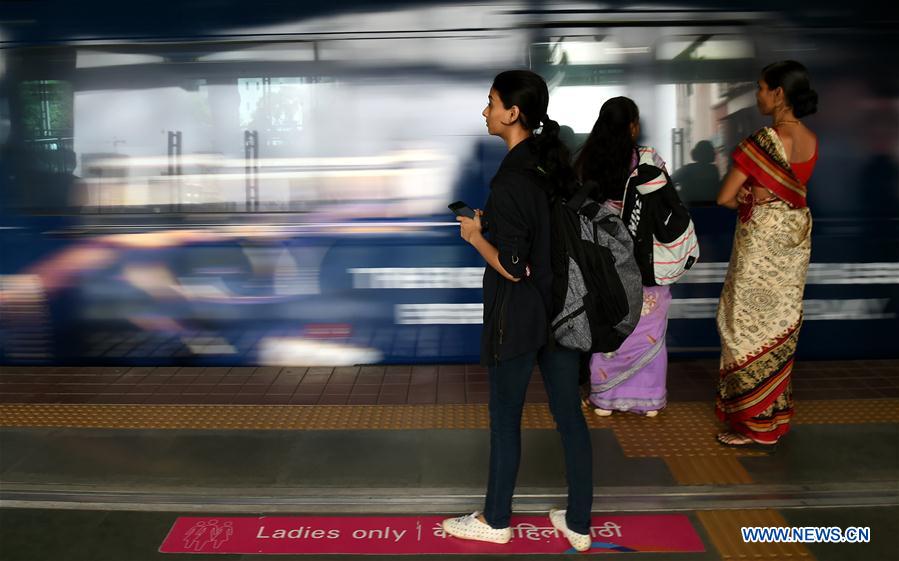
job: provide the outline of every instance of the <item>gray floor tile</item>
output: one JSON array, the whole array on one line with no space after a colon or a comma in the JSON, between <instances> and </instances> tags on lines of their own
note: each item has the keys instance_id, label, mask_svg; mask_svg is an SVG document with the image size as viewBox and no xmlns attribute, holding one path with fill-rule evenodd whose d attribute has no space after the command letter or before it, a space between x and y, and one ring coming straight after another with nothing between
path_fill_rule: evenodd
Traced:
<instances>
[{"instance_id":1,"label":"gray floor tile","mask_svg":"<svg viewBox=\"0 0 899 561\"><path fill-rule=\"evenodd\" d=\"M36 450L42 447L42 439L55 431L28 429L5 429L0 432L0 474L2 474L29 456Z\"/></svg>"},{"instance_id":2,"label":"gray floor tile","mask_svg":"<svg viewBox=\"0 0 899 561\"><path fill-rule=\"evenodd\" d=\"M70 511L15 509L1 509L0 514L0 557L6 561L61 561L94 559L93 551L96 547L97 530L107 513L100 511Z\"/></svg>"},{"instance_id":3,"label":"gray floor tile","mask_svg":"<svg viewBox=\"0 0 899 561\"><path fill-rule=\"evenodd\" d=\"M423 457L440 450L440 441L450 438L445 433L450 431L433 431L303 431L293 439L290 453L286 460L279 482L285 485L355 487L366 487L376 480L381 487L421 486ZM465 486L465 482L459 482L459 486Z\"/></svg>"},{"instance_id":4,"label":"gray floor tile","mask_svg":"<svg viewBox=\"0 0 899 561\"><path fill-rule=\"evenodd\" d=\"M177 484L193 481L195 485L249 487L272 484L278 480L281 473L289 464L289 450L297 433L290 431L175 431L170 447L157 466L157 477Z\"/></svg>"},{"instance_id":5,"label":"gray floor tile","mask_svg":"<svg viewBox=\"0 0 899 561\"><path fill-rule=\"evenodd\" d=\"M899 481L899 424L860 424L856 425L796 425L781 441L776 452L762 457L747 457L740 460L756 483L848 482L863 481Z\"/></svg>"},{"instance_id":6,"label":"gray floor tile","mask_svg":"<svg viewBox=\"0 0 899 561\"><path fill-rule=\"evenodd\" d=\"M159 472L174 434L163 431L129 431L79 430L73 429L53 430L29 429L28 434L34 443L33 448L3 472L4 481L70 483L113 482L140 481ZM4 457L7 453L6 443L11 431L1 430L0 441L4 448Z\"/></svg>"},{"instance_id":7,"label":"gray floor tile","mask_svg":"<svg viewBox=\"0 0 899 561\"><path fill-rule=\"evenodd\" d=\"M371 487L484 488L489 457L489 432L484 430L310 431L206 431L160 430L130 431L126 430L0 430L4 464L3 480L9 483L108 484L143 486L200 486L255 487L273 485L296 487ZM669 485L676 484L660 458L626 458L610 429L595 429L590 432L593 444L594 478L596 486ZM518 482L519 487L565 487L564 456L559 434L553 430L523 430L522 453Z\"/></svg>"}]
</instances>

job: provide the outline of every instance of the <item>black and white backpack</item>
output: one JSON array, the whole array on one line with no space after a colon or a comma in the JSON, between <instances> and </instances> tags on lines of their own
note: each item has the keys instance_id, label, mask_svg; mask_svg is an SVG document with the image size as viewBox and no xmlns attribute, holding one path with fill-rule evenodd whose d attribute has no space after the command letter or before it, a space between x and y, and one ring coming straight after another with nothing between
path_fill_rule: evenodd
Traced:
<instances>
[{"instance_id":1,"label":"black and white backpack","mask_svg":"<svg viewBox=\"0 0 899 561\"><path fill-rule=\"evenodd\" d=\"M699 258L699 246L694 225L688 211L681 201L667 172L661 167L652 148L640 146L638 150L639 157L638 164L629 177L625 188L621 218L633 237L636 260L640 269L644 286L667 285L677 283Z\"/></svg>"}]
</instances>

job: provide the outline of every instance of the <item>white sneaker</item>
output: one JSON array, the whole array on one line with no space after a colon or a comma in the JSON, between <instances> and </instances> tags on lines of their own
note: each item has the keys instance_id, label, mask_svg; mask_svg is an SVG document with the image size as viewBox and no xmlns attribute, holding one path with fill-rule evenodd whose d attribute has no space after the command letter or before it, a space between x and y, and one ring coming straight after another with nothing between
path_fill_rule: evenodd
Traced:
<instances>
[{"instance_id":1,"label":"white sneaker","mask_svg":"<svg viewBox=\"0 0 899 561\"><path fill-rule=\"evenodd\" d=\"M548 515L553 526L567 538L572 547L578 551L585 551L590 549L592 544L592 540L590 535L576 533L568 528L566 520L566 510L562 509L552 509Z\"/></svg>"},{"instance_id":2,"label":"white sneaker","mask_svg":"<svg viewBox=\"0 0 899 561\"><path fill-rule=\"evenodd\" d=\"M645 412L645 416L651 418L656 417L659 413L659 411L657 410L653 410Z\"/></svg>"},{"instance_id":3,"label":"white sneaker","mask_svg":"<svg viewBox=\"0 0 899 561\"><path fill-rule=\"evenodd\" d=\"M500 529L492 528L490 525L480 521L478 517L481 513L476 511L470 515L447 519L442 522L442 528L448 534L457 538L482 541L503 544L508 543L512 537L512 531L511 527Z\"/></svg>"},{"instance_id":4,"label":"white sneaker","mask_svg":"<svg viewBox=\"0 0 899 561\"><path fill-rule=\"evenodd\" d=\"M601 417L607 417L612 415L613 411L599 408L595 408L594 411L595 414Z\"/></svg>"}]
</instances>

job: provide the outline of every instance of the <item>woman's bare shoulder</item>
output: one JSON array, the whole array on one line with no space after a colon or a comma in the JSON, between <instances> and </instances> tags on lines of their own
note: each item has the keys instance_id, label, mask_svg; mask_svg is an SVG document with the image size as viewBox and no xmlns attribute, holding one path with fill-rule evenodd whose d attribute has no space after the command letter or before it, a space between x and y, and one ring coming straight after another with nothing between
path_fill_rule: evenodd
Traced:
<instances>
[{"instance_id":1,"label":"woman's bare shoulder","mask_svg":"<svg viewBox=\"0 0 899 561\"><path fill-rule=\"evenodd\" d=\"M798 126L788 126L777 129L784 145L785 150L790 156L790 161L805 161L812 157L816 149L818 140L814 132L803 125Z\"/></svg>"},{"instance_id":2,"label":"woman's bare shoulder","mask_svg":"<svg viewBox=\"0 0 899 561\"><path fill-rule=\"evenodd\" d=\"M778 136L783 144L785 150L788 155L792 153L792 148L795 143L796 138L795 131L790 129L795 127L781 125L781 126L775 128Z\"/></svg>"}]
</instances>

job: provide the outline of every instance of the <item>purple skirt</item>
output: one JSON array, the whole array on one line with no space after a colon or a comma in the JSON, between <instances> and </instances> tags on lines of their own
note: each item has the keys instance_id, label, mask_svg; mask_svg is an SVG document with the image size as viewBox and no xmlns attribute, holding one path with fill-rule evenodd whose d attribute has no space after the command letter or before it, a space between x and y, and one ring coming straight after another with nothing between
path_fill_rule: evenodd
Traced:
<instances>
[{"instance_id":1,"label":"purple skirt","mask_svg":"<svg viewBox=\"0 0 899 561\"><path fill-rule=\"evenodd\" d=\"M660 411L666 404L667 349L665 341L668 313L671 302L670 287L666 286L643 287L644 299L641 317L635 330L615 353L596 353L590 359L591 386L590 401L596 407L607 410L628 411L643 414L649 411Z\"/></svg>"}]
</instances>

